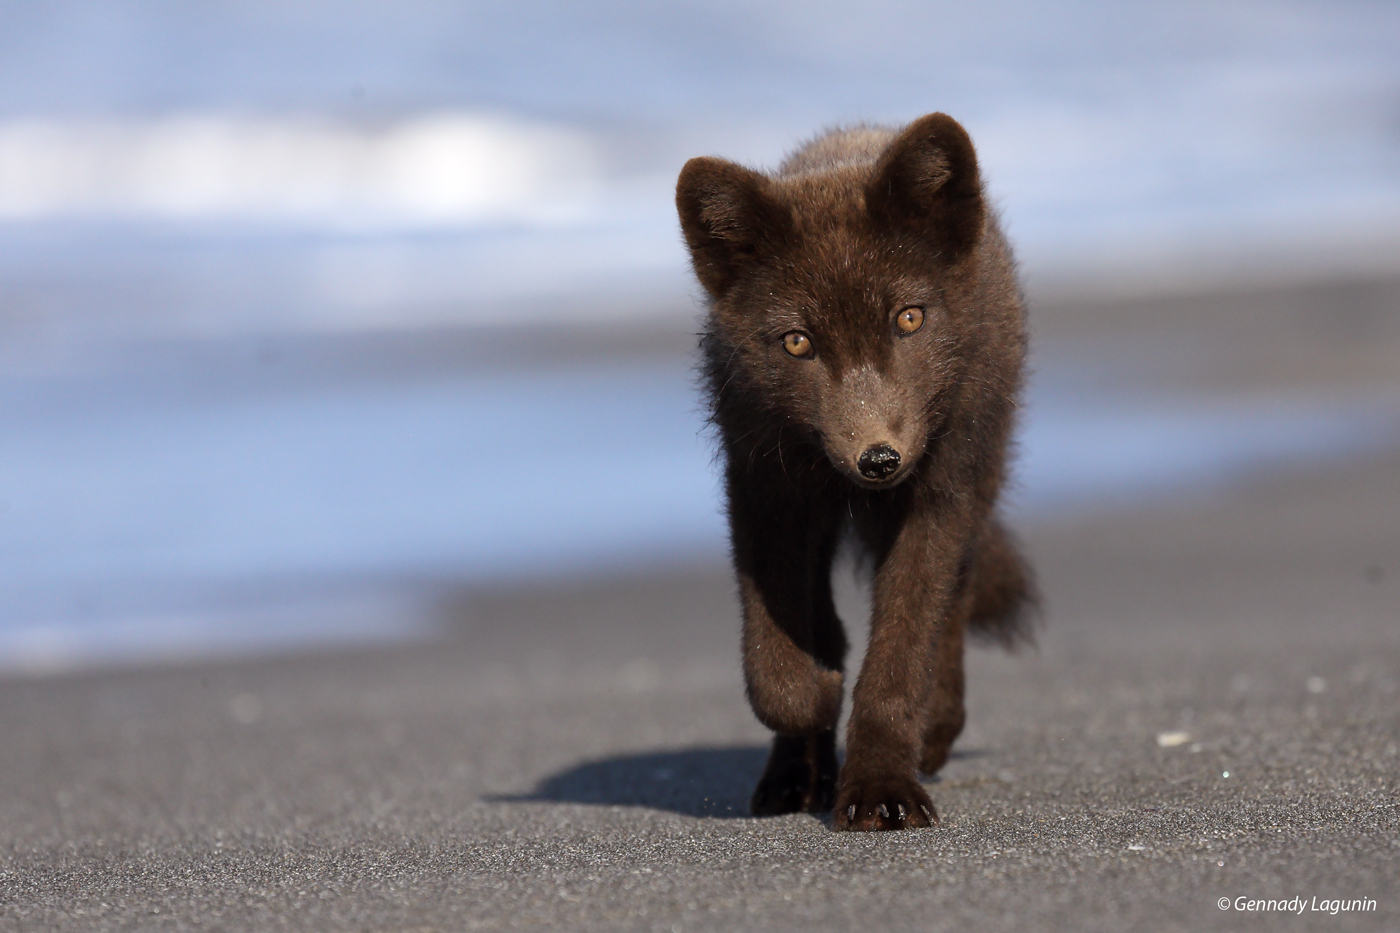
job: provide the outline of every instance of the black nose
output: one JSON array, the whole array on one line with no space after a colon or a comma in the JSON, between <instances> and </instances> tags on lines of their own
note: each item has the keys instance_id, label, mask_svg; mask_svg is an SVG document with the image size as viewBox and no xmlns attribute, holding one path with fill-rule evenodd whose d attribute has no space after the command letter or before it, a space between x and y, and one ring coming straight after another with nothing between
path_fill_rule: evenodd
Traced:
<instances>
[{"instance_id":1,"label":"black nose","mask_svg":"<svg viewBox=\"0 0 1400 933\"><path fill-rule=\"evenodd\" d=\"M899 467L900 457L896 451L887 445L881 444L870 447L862 453L858 461L859 472L865 477L873 480L886 478L895 472Z\"/></svg>"}]
</instances>

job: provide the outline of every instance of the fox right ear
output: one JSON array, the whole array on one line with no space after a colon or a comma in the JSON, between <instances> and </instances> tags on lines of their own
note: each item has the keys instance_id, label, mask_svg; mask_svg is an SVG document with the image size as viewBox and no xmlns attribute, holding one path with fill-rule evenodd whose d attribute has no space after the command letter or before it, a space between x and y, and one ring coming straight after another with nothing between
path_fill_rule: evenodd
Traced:
<instances>
[{"instance_id":1,"label":"fox right ear","mask_svg":"<svg viewBox=\"0 0 1400 933\"><path fill-rule=\"evenodd\" d=\"M728 161L707 157L690 159L682 169L677 184L676 201L682 229L690 250L695 272L703 287L714 297L724 293L744 269L781 242L792 227L792 213L771 194L771 181L765 176Z\"/></svg>"},{"instance_id":2,"label":"fox right ear","mask_svg":"<svg viewBox=\"0 0 1400 933\"><path fill-rule=\"evenodd\" d=\"M931 113L909 124L882 154L866 192L866 206L875 222L891 227L917 231L956 258L975 246L982 233L985 211L975 148L963 127L945 113Z\"/></svg>"}]
</instances>

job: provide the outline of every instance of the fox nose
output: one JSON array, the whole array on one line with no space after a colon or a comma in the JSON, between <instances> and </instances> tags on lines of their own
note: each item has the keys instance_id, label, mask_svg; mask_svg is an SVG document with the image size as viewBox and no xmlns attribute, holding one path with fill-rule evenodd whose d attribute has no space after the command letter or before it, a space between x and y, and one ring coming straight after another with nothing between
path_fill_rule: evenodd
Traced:
<instances>
[{"instance_id":1,"label":"fox nose","mask_svg":"<svg viewBox=\"0 0 1400 933\"><path fill-rule=\"evenodd\" d=\"M900 463L900 454L885 443L872 446L863 452L859 458L857 466L862 476L872 480L884 479L896 471Z\"/></svg>"}]
</instances>

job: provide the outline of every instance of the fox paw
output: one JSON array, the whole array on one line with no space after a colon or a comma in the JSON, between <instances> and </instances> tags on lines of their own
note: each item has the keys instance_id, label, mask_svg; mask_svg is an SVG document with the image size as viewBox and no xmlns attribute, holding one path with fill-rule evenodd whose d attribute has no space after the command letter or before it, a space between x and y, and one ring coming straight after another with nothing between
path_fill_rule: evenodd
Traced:
<instances>
[{"instance_id":1,"label":"fox paw","mask_svg":"<svg viewBox=\"0 0 1400 933\"><path fill-rule=\"evenodd\" d=\"M814 781L810 775L788 773L777 775L765 775L758 785L751 799L751 812L756 816L768 816L799 812L824 813L831 810L835 794L835 776L817 776Z\"/></svg>"},{"instance_id":2,"label":"fox paw","mask_svg":"<svg viewBox=\"0 0 1400 933\"><path fill-rule=\"evenodd\" d=\"M775 741L772 754L751 800L751 812L758 817L798 812L823 813L830 811L834 803L838 767L835 755L834 736L829 732L815 736L800 738L778 737Z\"/></svg>"},{"instance_id":3,"label":"fox paw","mask_svg":"<svg viewBox=\"0 0 1400 933\"><path fill-rule=\"evenodd\" d=\"M946 716L943 721L935 723L928 728L925 734L919 767L920 771L927 774L933 774L939 771L948 760L954 742L962 731L965 717L960 707L954 715Z\"/></svg>"},{"instance_id":4,"label":"fox paw","mask_svg":"<svg viewBox=\"0 0 1400 933\"><path fill-rule=\"evenodd\" d=\"M927 827L940 822L931 800L920 784L911 777L892 778L886 777L875 779L849 779L844 781L837 798L833 819L833 829L851 831L883 831Z\"/></svg>"},{"instance_id":5,"label":"fox paw","mask_svg":"<svg viewBox=\"0 0 1400 933\"><path fill-rule=\"evenodd\" d=\"M947 742L940 742L934 741L925 745L923 749L919 767L920 772L931 775L937 773L947 761L950 756L952 745L951 741Z\"/></svg>"}]
</instances>

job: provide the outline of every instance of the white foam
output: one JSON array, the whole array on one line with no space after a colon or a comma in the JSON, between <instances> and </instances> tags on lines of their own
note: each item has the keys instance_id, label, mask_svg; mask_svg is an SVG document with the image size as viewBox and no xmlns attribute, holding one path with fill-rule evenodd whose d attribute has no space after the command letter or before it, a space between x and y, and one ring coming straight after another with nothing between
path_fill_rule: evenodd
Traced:
<instances>
[{"instance_id":1,"label":"white foam","mask_svg":"<svg viewBox=\"0 0 1400 933\"><path fill-rule=\"evenodd\" d=\"M448 111L420 114L382 125L336 121L326 116L252 117L205 112L148 119L14 119L0 123L0 219L14 221L66 216L176 220L209 219L308 224L320 227L373 229L511 221L551 223L577 216L597 187L597 158L586 135L561 127L490 115Z\"/></svg>"}]
</instances>

